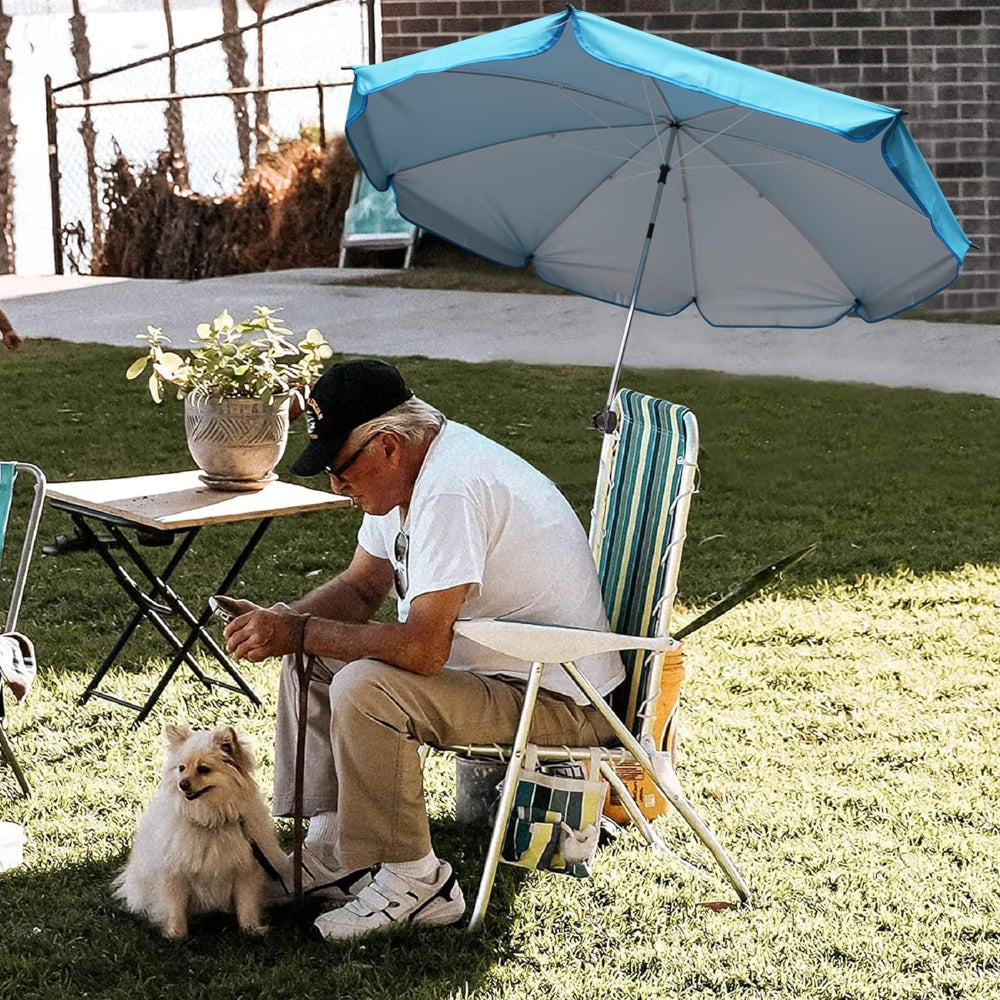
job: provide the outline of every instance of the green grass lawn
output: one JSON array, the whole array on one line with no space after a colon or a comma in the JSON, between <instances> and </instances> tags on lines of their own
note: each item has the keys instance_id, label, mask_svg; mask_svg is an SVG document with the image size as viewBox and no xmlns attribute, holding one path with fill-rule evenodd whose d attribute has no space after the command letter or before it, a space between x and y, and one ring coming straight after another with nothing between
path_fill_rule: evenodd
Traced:
<instances>
[{"instance_id":1,"label":"green grass lawn","mask_svg":"<svg viewBox=\"0 0 1000 1000\"><path fill-rule=\"evenodd\" d=\"M27 828L25 866L0 877L0 998L75 997L522 998L993 998L1000 986L997 718L1000 711L1000 478L1000 400L929 392L684 372L627 372L625 384L689 404L702 429L701 494L693 504L675 622L681 625L765 562L817 540L821 548L780 584L688 638L679 768L688 796L741 868L755 896L749 907L715 910L701 904L733 898L720 875L698 880L646 852L631 834L600 855L593 878L578 881L502 868L484 933L476 938L451 929L413 929L351 945L325 946L289 915L277 919L266 940L244 939L229 919L209 920L184 944L168 943L114 905L108 888L127 851L135 817L157 782L162 725L178 719L205 726L232 721L258 738L263 786L269 788L276 663L247 667L266 704L260 712L234 693L204 692L190 675L179 674L147 723L134 732L129 712L102 702L75 703L129 610L94 553L37 558L20 625L37 640L42 673L27 705L9 708L12 736L36 794L25 803L6 768L0 769L0 815ZM0 356L0 457L34 461L55 481L188 469L179 405L156 407L123 374L135 350L33 341L18 355ZM585 519L600 446L587 417L603 404L603 370L409 359L400 365L418 393L521 453L556 479ZM342 566L353 547L355 512L277 520L233 592L262 600L296 597ZM474 896L486 835L453 822L453 762L439 755L428 764L427 784L437 851L454 862L467 897ZM202 535L185 568L184 589L194 595L210 594L247 530L235 526ZM110 685L133 695L146 691L164 665L155 634L142 630ZM662 820L662 833L693 859L703 856L678 824ZM71 529L66 515L46 511L41 539ZM303 445L305 428L298 425L279 473Z\"/></svg>"}]
</instances>

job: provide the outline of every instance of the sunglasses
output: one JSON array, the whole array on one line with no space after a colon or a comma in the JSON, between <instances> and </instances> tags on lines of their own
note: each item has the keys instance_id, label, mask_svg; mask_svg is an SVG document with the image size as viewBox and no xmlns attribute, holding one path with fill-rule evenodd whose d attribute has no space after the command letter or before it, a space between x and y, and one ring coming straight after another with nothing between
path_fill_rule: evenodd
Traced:
<instances>
[{"instance_id":1,"label":"sunglasses","mask_svg":"<svg viewBox=\"0 0 1000 1000\"><path fill-rule=\"evenodd\" d=\"M396 565L394 569L394 585L397 598L401 599L405 598L408 585L407 571L408 537L405 531L401 529L396 536L394 544L394 554Z\"/></svg>"},{"instance_id":2,"label":"sunglasses","mask_svg":"<svg viewBox=\"0 0 1000 1000\"><path fill-rule=\"evenodd\" d=\"M328 475L339 482L344 482L344 476L353 464L359 459L361 455L372 442L379 436L381 432L378 432L368 437L356 451L347 459L337 467L333 468L326 466L325 470Z\"/></svg>"}]
</instances>

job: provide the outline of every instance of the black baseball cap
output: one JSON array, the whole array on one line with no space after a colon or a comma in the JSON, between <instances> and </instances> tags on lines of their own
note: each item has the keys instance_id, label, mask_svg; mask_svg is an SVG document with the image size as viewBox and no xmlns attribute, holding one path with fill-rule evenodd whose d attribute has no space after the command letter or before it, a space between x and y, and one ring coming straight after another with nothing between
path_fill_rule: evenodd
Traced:
<instances>
[{"instance_id":1,"label":"black baseball cap","mask_svg":"<svg viewBox=\"0 0 1000 1000\"><path fill-rule=\"evenodd\" d=\"M415 395L405 384L399 371L390 364L375 359L360 359L340 363L329 369L315 384L305 407L310 443L290 468L297 476L314 476L331 465L353 430L359 426L386 413Z\"/></svg>"}]
</instances>

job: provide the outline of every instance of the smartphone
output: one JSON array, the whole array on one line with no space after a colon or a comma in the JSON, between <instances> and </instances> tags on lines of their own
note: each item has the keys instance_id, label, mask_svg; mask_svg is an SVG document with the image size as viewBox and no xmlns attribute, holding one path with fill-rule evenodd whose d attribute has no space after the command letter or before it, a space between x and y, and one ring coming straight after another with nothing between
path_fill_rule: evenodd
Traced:
<instances>
[{"instance_id":1,"label":"smartphone","mask_svg":"<svg viewBox=\"0 0 1000 1000\"><path fill-rule=\"evenodd\" d=\"M231 621L241 613L238 609L237 603L235 599L224 595L215 595L209 598L209 607L213 613L219 617L222 621L227 623Z\"/></svg>"}]
</instances>

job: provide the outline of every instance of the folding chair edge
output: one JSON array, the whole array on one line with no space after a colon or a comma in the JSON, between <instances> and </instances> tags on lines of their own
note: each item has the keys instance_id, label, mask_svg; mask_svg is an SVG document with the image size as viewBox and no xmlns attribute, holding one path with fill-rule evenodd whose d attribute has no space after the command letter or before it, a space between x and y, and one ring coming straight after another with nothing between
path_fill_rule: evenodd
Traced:
<instances>
[{"instance_id":1,"label":"folding chair edge","mask_svg":"<svg viewBox=\"0 0 1000 1000\"><path fill-rule=\"evenodd\" d=\"M32 463L2 462L0 464L12 466L15 476L23 472L35 478L34 495L14 575L10 602L3 626L5 632L15 632L37 535L45 498L47 482L43 471ZM6 710L2 689L0 687L0 755L11 767L24 796L30 797L30 787L15 755L6 732Z\"/></svg>"},{"instance_id":2,"label":"folding chair edge","mask_svg":"<svg viewBox=\"0 0 1000 1000\"><path fill-rule=\"evenodd\" d=\"M349 233L347 229L347 211L345 211L344 225L341 233L338 268L344 269L346 261L348 249L380 250L405 248L404 269L410 269L413 254L421 232L420 228L410 222L408 232L392 233ZM358 203L358 197L362 181L362 175L360 170L355 173L348 205L348 210Z\"/></svg>"}]
</instances>

